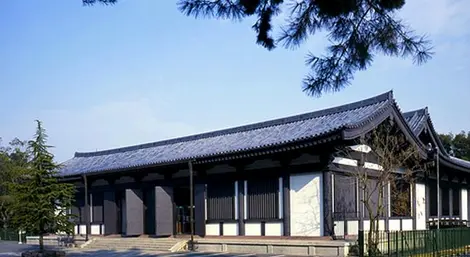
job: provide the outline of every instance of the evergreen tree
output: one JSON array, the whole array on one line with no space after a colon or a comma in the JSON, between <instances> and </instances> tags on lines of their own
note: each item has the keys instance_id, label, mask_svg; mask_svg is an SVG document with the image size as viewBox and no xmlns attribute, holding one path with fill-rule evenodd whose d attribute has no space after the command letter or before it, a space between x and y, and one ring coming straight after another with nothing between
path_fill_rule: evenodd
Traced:
<instances>
[{"instance_id":1,"label":"evergreen tree","mask_svg":"<svg viewBox=\"0 0 470 257\"><path fill-rule=\"evenodd\" d=\"M458 158L464 159L465 160L470 161L470 131L466 132L467 131L461 131L460 133L456 134L451 133L445 134L440 134L439 136L441 141L446 149L448 153Z\"/></svg>"},{"instance_id":2,"label":"evergreen tree","mask_svg":"<svg viewBox=\"0 0 470 257\"><path fill-rule=\"evenodd\" d=\"M11 205L13 200L8 190L11 183L18 183L21 176L28 164L29 156L30 156L26 148L27 142L15 138L5 147L1 145L1 138L0 141L0 227L2 227L5 232L11 228L11 219L14 215L11 209Z\"/></svg>"},{"instance_id":3,"label":"evergreen tree","mask_svg":"<svg viewBox=\"0 0 470 257\"><path fill-rule=\"evenodd\" d=\"M34 139L28 142L29 150L31 151L32 157L26 171L21 179L22 183L17 183L11 184L11 194L13 198L13 211L15 214L13 218L13 223L20 229L39 236L40 250L44 250L43 238L45 234L61 232L64 233L71 233L73 229L73 225L71 221L71 214L69 214L75 189L72 184L60 183L58 175L58 170L59 166L53 161L53 155L47 150L51 147L46 144L47 138L46 132L40 121L37 121L37 129Z\"/></svg>"},{"instance_id":4,"label":"evergreen tree","mask_svg":"<svg viewBox=\"0 0 470 257\"><path fill-rule=\"evenodd\" d=\"M405 4L405 0L178 0L177 4L180 11L189 16L215 18L219 19L240 20L254 18L255 22L252 27L256 34L256 43L270 50L281 44L288 48L295 48L302 44L311 36L322 30L328 32L327 37L330 44L325 55L310 53L307 57L306 64L311 68L311 72L304 78L303 83L304 91L313 96L321 96L324 92L338 91L349 85L354 76L355 72L367 69L371 64L375 55L382 54L390 56L411 57L414 63L420 64L428 60L432 54L430 43L426 37L415 34L416 33L395 15ZM280 28L281 33L278 37L272 36L273 19L284 11L287 17L285 22ZM82 0L85 5L92 5L98 2L107 5L115 4L119 0Z\"/></svg>"}]
</instances>

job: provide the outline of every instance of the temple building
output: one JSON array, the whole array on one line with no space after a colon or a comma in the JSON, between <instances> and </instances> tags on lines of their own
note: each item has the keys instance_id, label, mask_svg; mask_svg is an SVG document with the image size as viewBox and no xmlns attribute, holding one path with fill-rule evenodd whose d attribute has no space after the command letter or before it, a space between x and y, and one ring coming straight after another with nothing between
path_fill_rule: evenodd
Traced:
<instances>
[{"instance_id":1,"label":"temple building","mask_svg":"<svg viewBox=\"0 0 470 257\"><path fill-rule=\"evenodd\" d=\"M440 141L426 108L405 113L401 113L391 91L371 98L332 108L228 129L134 146L95 152L79 153L64 163L60 171L64 181L75 184L77 189L73 212L77 216L75 234L136 236L144 234L156 236L177 236L191 233L191 211L194 217L193 230L197 236L332 237L357 234L360 229L368 230L368 214L361 200L362 194L356 177L349 175L362 165L372 172L381 172L380 165L371 161L361 161L358 157L368 153L358 146L357 140L384 123L392 121L409 142L417 146L424 161L430 158L436 164L429 173L419 175L417 181L404 189L409 195L406 211L397 211L389 189L385 191L386 213L380 217L379 228L386 230L415 230L432 228L438 215L444 221L465 221L469 218L468 193L470 178L470 162L450 156ZM352 146L359 154L340 158L336 156L338 146ZM440 205L437 200L437 180L438 176L440 189ZM433 156L429 157L429 149L438 149Z\"/></svg>"}]
</instances>

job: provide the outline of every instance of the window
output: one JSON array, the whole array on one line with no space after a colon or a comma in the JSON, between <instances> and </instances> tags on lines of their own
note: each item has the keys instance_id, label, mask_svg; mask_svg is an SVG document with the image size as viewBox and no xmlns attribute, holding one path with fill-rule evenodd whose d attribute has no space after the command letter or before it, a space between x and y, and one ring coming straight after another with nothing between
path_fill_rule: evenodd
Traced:
<instances>
[{"instance_id":1,"label":"window","mask_svg":"<svg viewBox=\"0 0 470 257\"><path fill-rule=\"evenodd\" d=\"M449 189L447 185L442 185L442 184L440 185L441 189L441 194L442 216L449 216L450 214L450 198Z\"/></svg>"},{"instance_id":2,"label":"window","mask_svg":"<svg viewBox=\"0 0 470 257\"><path fill-rule=\"evenodd\" d=\"M334 176L334 215L335 219L353 218L357 218L357 189L356 178L351 176L347 176L336 174Z\"/></svg>"},{"instance_id":3,"label":"window","mask_svg":"<svg viewBox=\"0 0 470 257\"><path fill-rule=\"evenodd\" d=\"M74 200L73 205L71 209L71 213L75 216L74 218L76 223L78 224L82 223L83 225L85 222L84 216L85 212L84 205L84 201L83 194L76 194Z\"/></svg>"},{"instance_id":4,"label":"window","mask_svg":"<svg viewBox=\"0 0 470 257\"><path fill-rule=\"evenodd\" d=\"M364 199L369 199L367 200L366 200L370 207L373 215L379 214L379 217L384 217L383 213L377 213L380 202L379 201L379 197L380 187L379 182L375 179L370 178L368 179L367 180L367 184L364 191ZM369 212L366 206L364 206L364 217L368 218L369 216ZM384 203L382 200L382 204ZM382 210L385 211L385 209Z\"/></svg>"},{"instance_id":5,"label":"window","mask_svg":"<svg viewBox=\"0 0 470 257\"><path fill-rule=\"evenodd\" d=\"M234 182L226 183L228 182L213 182L207 185L207 220L231 220L235 218L234 211L234 203L235 187Z\"/></svg>"},{"instance_id":6,"label":"window","mask_svg":"<svg viewBox=\"0 0 470 257\"><path fill-rule=\"evenodd\" d=\"M262 179L255 179L247 181L247 209L248 219L279 219L279 178L264 178Z\"/></svg>"},{"instance_id":7,"label":"window","mask_svg":"<svg viewBox=\"0 0 470 257\"><path fill-rule=\"evenodd\" d=\"M402 180L398 180L391 183L390 190L391 194L390 195L391 204L390 202L391 210L391 216L396 217L411 216L411 185L407 182Z\"/></svg>"},{"instance_id":8,"label":"window","mask_svg":"<svg viewBox=\"0 0 470 257\"><path fill-rule=\"evenodd\" d=\"M438 215L437 206L437 181L433 180L430 180L428 190L429 188L429 194L430 212L430 216L436 216Z\"/></svg>"},{"instance_id":9,"label":"window","mask_svg":"<svg viewBox=\"0 0 470 257\"><path fill-rule=\"evenodd\" d=\"M452 188L452 216L459 216L460 214L460 188L457 186L456 186Z\"/></svg>"}]
</instances>

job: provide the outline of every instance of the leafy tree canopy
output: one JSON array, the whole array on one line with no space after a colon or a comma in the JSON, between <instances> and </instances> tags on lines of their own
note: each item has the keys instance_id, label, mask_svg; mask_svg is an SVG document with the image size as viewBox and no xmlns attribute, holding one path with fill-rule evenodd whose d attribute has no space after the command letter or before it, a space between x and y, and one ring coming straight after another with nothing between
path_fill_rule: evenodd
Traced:
<instances>
[{"instance_id":1,"label":"leafy tree canopy","mask_svg":"<svg viewBox=\"0 0 470 257\"><path fill-rule=\"evenodd\" d=\"M179 10L188 16L240 20L254 16L256 20L252 27L256 34L256 42L271 51L280 44L287 48L296 48L320 30L328 31L327 37L330 43L324 55L308 53L306 63L312 69L303 80L303 87L305 92L313 96L320 96L324 93L338 91L349 85L357 71L367 69L372 63L374 56L378 54L402 57L411 57L414 63L420 64L428 60L432 55L432 48L428 39L424 36L418 35L395 15L405 4L405 0L178 0L177 5ZM287 12L287 19L280 29L281 33L276 37L272 35L273 24L272 19L282 12ZM85 5L91 5L98 3L110 5L118 2L118 0L82 0Z\"/></svg>"},{"instance_id":2,"label":"leafy tree canopy","mask_svg":"<svg viewBox=\"0 0 470 257\"><path fill-rule=\"evenodd\" d=\"M459 158L469 161L470 161L470 131L466 132L465 131L461 131L460 133L455 135L451 133L445 134L441 134L439 135L442 142L447 151L456 157Z\"/></svg>"},{"instance_id":3,"label":"leafy tree canopy","mask_svg":"<svg viewBox=\"0 0 470 257\"><path fill-rule=\"evenodd\" d=\"M0 227L7 228L11 226L11 218L13 214L11 207L13 200L9 193L8 186L11 183L18 183L28 163L29 154L25 146L27 143L16 138L6 146L1 146L1 138L0 141Z\"/></svg>"}]
</instances>

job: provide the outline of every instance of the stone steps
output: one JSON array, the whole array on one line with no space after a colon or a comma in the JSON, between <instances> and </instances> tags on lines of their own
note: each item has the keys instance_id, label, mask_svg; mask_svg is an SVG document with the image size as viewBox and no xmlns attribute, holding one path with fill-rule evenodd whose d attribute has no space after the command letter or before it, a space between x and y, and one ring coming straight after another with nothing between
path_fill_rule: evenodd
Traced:
<instances>
[{"instance_id":1,"label":"stone steps","mask_svg":"<svg viewBox=\"0 0 470 257\"><path fill-rule=\"evenodd\" d=\"M172 239L164 238L152 239L154 238L94 238L92 242L84 248L91 249L95 249L118 250L128 250L135 249L149 251L169 252L175 245L180 244L183 240Z\"/></svg>"}]
</instances>

